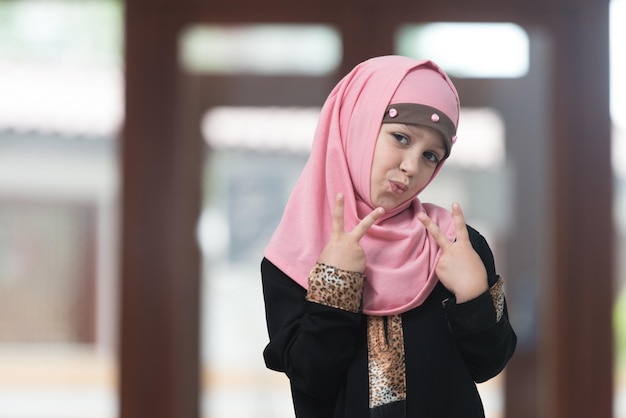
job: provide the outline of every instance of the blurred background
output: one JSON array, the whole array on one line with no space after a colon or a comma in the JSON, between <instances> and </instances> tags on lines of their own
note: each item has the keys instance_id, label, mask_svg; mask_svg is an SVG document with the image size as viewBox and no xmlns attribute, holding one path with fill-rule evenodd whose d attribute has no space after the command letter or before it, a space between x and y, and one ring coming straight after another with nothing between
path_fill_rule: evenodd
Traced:
<instances>
[{"instance_id":1,"label":"blurred background","mask_svg":"<svg viewBox=\"0 0 626 418\"><path fill-rule=\"evenodd\" d=\"M161 150L124 148L125 88L125 4L116 0L5 0L0 3L0 418L112 418L120 416L121 340L122 277L130 271L123 263L123 209L124 160L138 152L150 155ZM277 22L270 16L257 22L185 23L177 30L175 70L180 89L175 99L178 122L176 135L188 134L197 141L201 193L193 233L198 250L198 411L203 418L279 418L293 416L287 379L264 368L262 350L267 342L259 270L263 249L281 216L284 204L307 158L320 107L335 83L352 65L343 61L346 30L330 23ZM550 95L553 43L545 29L513 22L424 22L417 18L390 25L391 53L434 59L452 76L463 101L458 142L448 164L422 198L446 207L459 200L470 223L487 237L510 293L510 317L520 339L518 350L521 359L532 358L544 335L542 320L552 238L549 226L550 177L554 148L550 147ZM613 346L613 417L626 418L626 292L626 97L625 0L610 1L610 83L613 243L615 257L612 312ZM507 370L500 376L480 386L488 418L506 417Z\"/></svg>"}]
</instances>

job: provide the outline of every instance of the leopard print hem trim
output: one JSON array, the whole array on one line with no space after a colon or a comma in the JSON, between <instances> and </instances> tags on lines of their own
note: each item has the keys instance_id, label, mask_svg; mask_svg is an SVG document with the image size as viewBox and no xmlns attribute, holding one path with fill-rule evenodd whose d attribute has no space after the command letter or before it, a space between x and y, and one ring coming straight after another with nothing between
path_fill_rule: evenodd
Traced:
<instances>
[{"instance_id":1,"label":"leopard print hem trim","mask_svg":"<svg viewBox=\"0 0 626 418\"><path fill-rule=\"evenodd\" d=\"M361 302L365 277L362 273L355 272L344 270L318 262L310 272L308 282L309 286L306 298L309 301L336 308L356 313L360 312L361 308Z\"/></svg>"},{"instance_id":2,"label":"leopard print hem trim","mask_svg":"<svg viewBox=\"0 0 626 418\"><path fill-rule=\"evenodd\" d=\"M372 316L367 317L369 389L369 407L372 409L406 399L406 373L404 343L402 320L400 315L386 317Z\"/></svg>"},{"instance_id":3,"label":"leopard print hem trim","mask_svg":"<svg viewBox=\"0 0 626 418\"><path fill-rule=\"evenodd\" d=\"M503 286L504 282L501 276L498 280L489 290L493 303L496 313L496 321L499 322L503 315L504 309L504 291Z\"/></svg>"}]
</instances>

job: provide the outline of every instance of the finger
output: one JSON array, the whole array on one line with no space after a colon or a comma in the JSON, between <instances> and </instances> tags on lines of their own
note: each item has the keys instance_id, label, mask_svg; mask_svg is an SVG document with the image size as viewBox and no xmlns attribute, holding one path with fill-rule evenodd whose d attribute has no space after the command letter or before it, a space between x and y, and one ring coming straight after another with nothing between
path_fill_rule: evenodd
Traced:
<instances>
[{"instance_id":1,"label":"finger","mask_svg":"<svg viewBox=\"0 0 626 418\"><path fill-rule=\"evenodd\" d=\"M335 198L335 206L333 209L333 220L331 232L334 234L344 234L343 214L344 206L343 202L344 198L343 197L343 193L337 193L337 195Z\"/></svg>"},{"instance_id":2,"label":"finger","mask_svg":"<svg viewBox=\"0 0 626 418\"><path fill-rule=\"evenodd\" d=\"M469 241L469 235L461 207L459 203L453 203L452 208L453 219L455 224L456 236L457 241Z\"/></svg>"},{"instance_id":3,"label":"finger","mask_svg":"<svg viewBox=\"0 0 626 418\"><path fill-rule=\"evenodd\" d=\"M356 227L352 230L350 234L354 236L358 241L366 234L369 229L380 217L384 213L384 209L379 207L371 212L359 222Z\"/></svg>"},{"instance_id":4,"label":"finger","mask_svg":"<svg viewBox=\"0 0 626 418\"><path fill-rule=\"evenodd\" d=\"M426 228L428 232L435 240L440 247L444 248L451 243L447 236L442 232L437 224L431 220L429 216L422 212L418 214L418 219Z\"/></svg>"},{"instance_id":5,"label":"finger","mask_svg":"<svg viewBox=\"0 0 626 418\"><path fill-rule=\"evenodd\" d=\"M333 208L332 223L331 232L335 234L340 234L344 233L344 197L342 193L338 193L336 196L334 210Z\"/></svg>"}]
</instances>

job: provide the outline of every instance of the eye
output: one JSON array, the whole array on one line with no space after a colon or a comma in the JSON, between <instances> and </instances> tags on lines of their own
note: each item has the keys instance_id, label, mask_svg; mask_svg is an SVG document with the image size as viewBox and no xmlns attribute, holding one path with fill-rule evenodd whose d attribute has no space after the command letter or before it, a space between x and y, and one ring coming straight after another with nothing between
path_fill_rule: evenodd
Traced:
<instances>
[{"instance_id":1,"label":"eye","mask_svg":"<svg viewBox=\"0 0 626 418\"><path fill-rule=\"evenodd\" d=\"M402 134L398 133L392 133L392 135L397 142L403 145L408 145L409 143L409 138L406 136Z\"/></svg>"},{"instance_id":2,"label":"eye","mask_svg":"<svg viewBox=\"0 0 626 418\"><path fill-rule=\"evenodd\" d=\"M436 153L428 151L427 151L423 153L424 157L429 161L437 164L440 162L440 158L439 157Z\"/></svg>"}]
</instances>

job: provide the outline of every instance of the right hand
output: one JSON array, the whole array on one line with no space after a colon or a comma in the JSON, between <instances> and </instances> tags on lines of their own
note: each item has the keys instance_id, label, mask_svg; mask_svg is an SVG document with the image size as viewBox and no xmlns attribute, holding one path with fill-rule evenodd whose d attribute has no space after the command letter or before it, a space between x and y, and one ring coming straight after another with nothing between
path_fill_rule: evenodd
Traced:
<instances>
[{"instance_id":1,"label":"right hand","mask_svg":"<svg viewBox=\"0 0 626 418\"><path fill-rule=\"evenodd\" d=\"M438 225L434 222L424 213L419 213L418 218L438 244L442 251L436 267L436 273L441 283L456 296L456 303L462 303L473 299L488 290L487 271L480 257L471 244L464 216L459 203L454 203L452 207L452 213L456 231L456 239L451 241L440 229Z\"/></svg>"},{"instance_id":2,"label":"right hand","mask_svg":"<svg viewBox=\"0 0 626 418\"><path fill-rule=\"evenodd\" d=\"M344 270L362 273L365 271L366 263L366 255L359 243L360 239L365 235L368 230L384 212L384 209L380 207L375 209L360 221L351 232L346 232L344 228L344 198L343 194L339 193L336 198L332 219L332 225L330 238L319 258L318 262L325 264Z\"/></svg>"}]
</instances>

